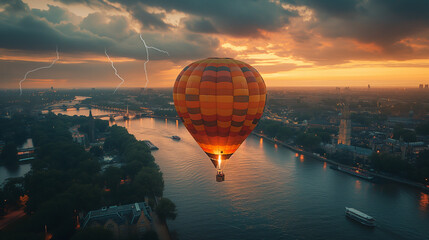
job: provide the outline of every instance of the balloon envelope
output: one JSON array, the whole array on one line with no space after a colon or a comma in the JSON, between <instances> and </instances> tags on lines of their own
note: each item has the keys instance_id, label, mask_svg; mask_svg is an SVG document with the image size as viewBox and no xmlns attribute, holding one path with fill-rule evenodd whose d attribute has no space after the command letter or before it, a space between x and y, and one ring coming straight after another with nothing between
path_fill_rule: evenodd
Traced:
<instances>
[{"instance_id":1,"label":"balloon envelope","mask_svg":"<svg viewBox=\"0 0 429 240\"><path fill-rule=\"evenodd\" d=\"M228 159L239 147L256 126L264 110L266 98L266 86L261 76L255 68L243 62L228 58L208 58L190 64L181 71L176 80L173 93L174 103L178 114L185 126L205 153L213 160L217 160L220 154L223 160Z\"/></svg>"}]
</instances>

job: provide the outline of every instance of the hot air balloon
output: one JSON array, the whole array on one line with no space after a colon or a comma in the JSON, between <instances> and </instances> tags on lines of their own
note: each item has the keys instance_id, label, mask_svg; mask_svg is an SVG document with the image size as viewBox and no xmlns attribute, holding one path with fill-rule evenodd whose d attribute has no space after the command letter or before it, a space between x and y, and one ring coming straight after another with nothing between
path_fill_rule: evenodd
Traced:
<instances>
[{"instance_id":1,"label":"hot air balloon","mask_svg":"<svg viewBox=\"0 0 429 240\"><path fill-rule=\"evenodd\" d=\"M173 95L176 110L184 125L202 149L208 156L217 170L216 178L218 182L224 181L225 175L222 168L229 159L253 130L261 117L265 106L266 96L266 87L262 77L255 68L243 62L229 58L207 58L190 64L182 70L175 81Z\"/></svg>"}]
</instances>

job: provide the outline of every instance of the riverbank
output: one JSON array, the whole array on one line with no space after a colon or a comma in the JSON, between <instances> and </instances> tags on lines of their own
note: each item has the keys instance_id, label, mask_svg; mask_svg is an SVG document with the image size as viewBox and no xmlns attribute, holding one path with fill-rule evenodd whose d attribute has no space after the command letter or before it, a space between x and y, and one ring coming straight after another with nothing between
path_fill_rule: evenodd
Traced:
<instances>
[{"instance_id":1,"label":"riverbank","mask_svg":"<svg viewBox=\"0 0 429 240\"><path fill-rule=\"evenodd\" d=\"M333 160L322 157L295 147L289 144L283 142L258 133L252 132L253 135L260 137L276 144L278 144L291 150L300 154L304 155L305 157L309 157L317 160L329 163L333 165L335 165L345 167L351 167L351 166L340 163ZM429 192L429 188L422 184L417 182L412 181L395 176L389 176L385 174L372 172L366 172L369 174L375 177L403 184L420 189L421 190L427 192Z\"/></svg>"},{"instance_id":2,"label":"riverbank","mask_svg":"<svg viewBox=\"0 0 429 240\"><path fill-rule=\"evenodd\" d=\"M161 149L152 152L163 173L165 184L164 196L174 201L179 212L175 221L167 221L173 239L176 232L179 239L223 239L226 235L230 239L287 239L291 238L312 239L334 238L343 239L357 239L356 236L363 236L367 239L391 239L400 236L410 236L409 231L414 231L411 235L416 239L424 239L428 232L427 209L425 203L426 195L412 188L397 184L376 184L334 171L322 163L305 157L304 162L295 157L295 152L278 144L277 148L268 140L260 141L259 137L248 137L228 164L226 182L216 184L212 165L205 154L183 126L178 126L172 120L142 118L116 122L120 126L124 126L139 140L149 139ZM344 206L355 207L369 213L381 222L388 222L388 232L378 230L372 231L350 222L344 216ZM180 136L182 141L173 141L170 137L174 135ZM267 202L276 202L275 210ZM319 217L314 217L315 208ZM395 209L395 213L391 213L390 209Z\"/></svg>"}]
</instances>

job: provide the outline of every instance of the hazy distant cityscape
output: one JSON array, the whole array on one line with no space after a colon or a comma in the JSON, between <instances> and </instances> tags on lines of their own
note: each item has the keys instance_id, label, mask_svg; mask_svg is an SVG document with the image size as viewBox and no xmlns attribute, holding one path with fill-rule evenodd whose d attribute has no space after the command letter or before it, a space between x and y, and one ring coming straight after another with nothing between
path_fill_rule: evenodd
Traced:
<instances>
[{"instance_id":1,"label":"hazy distant cityscape","mask_svg":"<svg viewBox=\"0 0 429 240\"><path fill-rule=\"evenodd\" d=\"M146 119L157 119L172 123L176 128L180 125L170 89L123 89L113 95L111 89L51 89L25 90L21 97L15 90L3 90L0 99L1 127L0 142L2 171L1 212L4 216L0 226L8 230L3 233L5 237L17 236L17 229L27 229L19 234L27 239L53 235L70 237L76 229L100 226L121 237L142 237L152 239L166 234L167 218L172 226L168 238L180 239L182 227L174 227L176 215L187 215L174 205L175 199L162 198L164 189L162 170L157 163L166 157L152 156L150 151L159 147L163 152L166 146L159 146L157 140L137 141L126 130L132 131L131 122ZM428 192L429 188L429 92L428 88L402 89L393 88L383 89L371 88L366 88L269 88L267 103L263 116L253 134L274 144L275 148L283 147L295 153L296 159L312 159L327 164L342 174L377 185L387 181L397 185L407 186L420 193L420 211L427 212L429 208ZM43 232L43 226L36 227L35 220L45 217L57 222ZM87 236L104 235L109 239L109 234L100 229L86 232ZM70 194L86 199L84 205L74 205L80 201L67 199ZM53 203L63 205L61 215L50 210ZM51 185L50 181L67 183L62 186ZM34 215L19 221L25 213ZM77 235L72 239L80 239L84 236ZM72 116L79 112L85 116ZM122 217L114 218L115 213ZM160 199L166 203L159 204Z\"/></svg>"}]
</instances>

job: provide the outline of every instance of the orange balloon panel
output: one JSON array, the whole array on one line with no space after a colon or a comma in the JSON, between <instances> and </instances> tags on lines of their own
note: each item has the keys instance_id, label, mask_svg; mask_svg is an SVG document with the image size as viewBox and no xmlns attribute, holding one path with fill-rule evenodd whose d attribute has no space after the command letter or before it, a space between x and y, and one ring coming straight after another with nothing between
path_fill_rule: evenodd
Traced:
<instances>
[{"instance_id":1,"label":"orange balloon panel","mask_svg":"<svg viewBox=\"0 0 429 240\"><path fill-rule=\"evenodd\" d=\"M262 115L265 106L266 94L266 86L261 76L255 68L243 62L228 58L208 58L192 63L184 68L178 76L174 86L173 96L176 109L179 116L188 130L200 146L211 159L218 159L217 155L222 155L222 159L228 159L234 153L255 127Z\"/></svg>"}]
</instances>

